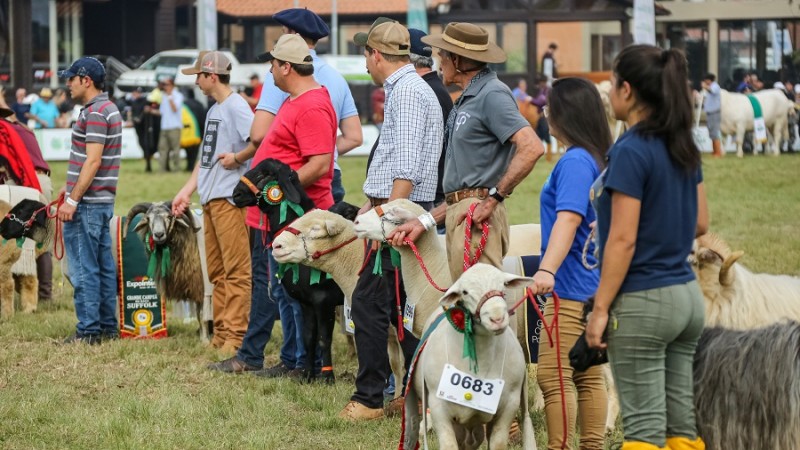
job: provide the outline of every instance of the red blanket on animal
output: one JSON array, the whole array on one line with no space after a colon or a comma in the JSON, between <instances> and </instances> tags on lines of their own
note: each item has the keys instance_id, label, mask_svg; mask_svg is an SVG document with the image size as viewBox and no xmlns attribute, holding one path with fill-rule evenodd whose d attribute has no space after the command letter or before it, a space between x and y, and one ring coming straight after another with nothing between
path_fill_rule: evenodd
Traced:
<instances>
[{"instance_id":1,"label":"red blanket on animal","mask_svg":"<svg viewBox=\"0 0 800 450\"><path fill-rule=\"evenodd\" d=\"M19 185L33 188L42 191L32 162L23 141L17 133L8 122L4 120L0 120L0 164L6 167L6 175L12 179Z\"/></svg>"}]
</instances>

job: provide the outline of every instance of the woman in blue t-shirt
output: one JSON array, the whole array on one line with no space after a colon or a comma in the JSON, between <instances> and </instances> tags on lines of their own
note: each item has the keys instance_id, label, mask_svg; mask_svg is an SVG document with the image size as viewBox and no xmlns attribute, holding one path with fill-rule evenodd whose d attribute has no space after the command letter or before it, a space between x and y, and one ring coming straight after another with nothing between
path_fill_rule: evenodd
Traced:
<instances>
[{"instance_id":1,"label":"woman in blue t-shirt","mask_svg":"<svg viewBox=\"0 0 800 450\"><path fill-rule=\"evenodd\" d=\"M685 55L677 49L667 50L645 45L626 47L615 59L610 100L617 119L626 121L629 129L609 150L606 170L593 185L591 194L598 218L597 226L601 251L601 275L593 310L586 328L587 343L594 348L607 347L602 338L606 332L609 358L619 394L625 436L623 450L674 449L704 449L705 445L697 435L694 411L692 365L696 346L704 325L703 297L687 260L695 237L708 231L708 216L702 177L700 154L692 138L692 109Z\"/></svg>"},{"instance_id":2,"label":"woman in blue t-shirt","mask_svg":"<svg viewBox=\"0 0 800 450\"><path fill-rule=\"evenodd\" d=\"M603 450L607 409L607 390L601 367L594 366L583 372L575 372L569 364L568 352L584 330L582 316L584 303L596 291L600 271L587 269L582 263L582 251L590 232L590 223L595 222L595 213L589 201L589 191L593 182L599 175L612 140L599 92L593 84L581 78L564 78L554 82L548 96L548 106L544 111L552 133L567 149L545 182L540 197L540 208L543 257L532 288L536 294L547 294L555 290L561 299L558 315L560 349L556 349L546 334L542 332L539 354L537 379L544 396L549 449L561 449L563 440L569 443L574 441L576 418L580 417L580 448L586 450ZM561 358L566 391L568 430L563 429L563 411L557 360L557 350ZM545 306L545 319L551 324L554 314L554 302L551 296ZM591 266L597 263L590 254L587 261Z\"/></svg>"}]
</instances>

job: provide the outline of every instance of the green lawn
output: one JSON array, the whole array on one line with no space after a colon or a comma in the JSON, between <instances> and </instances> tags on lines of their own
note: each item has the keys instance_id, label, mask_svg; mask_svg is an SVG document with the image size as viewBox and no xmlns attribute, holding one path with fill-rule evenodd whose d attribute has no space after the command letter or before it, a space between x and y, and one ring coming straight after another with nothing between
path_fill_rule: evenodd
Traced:
<instances>
[{"instance_id":1,"label":"green lawn","mask_svg":"<svg viewBox=\"0 0 800 450\"><path fill-rule=\"evenodd\" d=\"M335 416L351 395L356 361L345 356L343 339L337 332L335 356L338 383L334 386L302 386L289 381L217 374L205 369L206 364L217 359L217 354L198 343L195 325L169 323L170 338L158 341L116 341L97 347L54 345L73 330L75 321L70 289L57 274L55 300L41 305L37 314L16 317L0 325L0 449L129 449L134 448L167 449L232 448L275 449L395 449L400 434L399 418L362 424L341 423ZM723 236L734 248L747 252L741 262L756 271L800 275L800 155L705 160L704 172L712 216L712 230ZM123 161L116 213L124 215L134 202L170 199L188 177L188 173L147 174L141 161ZM538 193L553 164L542 161L508 201L512 223L538 222ZM366 198L360 192L366 157L341 158L349 202L359 204ZM281 328L276 326L276 334L267 348L267 364L275 363ZM544 426L541 411L533 414L540 448L544 448ZM63 186L66 164L53 164L54 186Z\"/></svg>"}]
</instances>

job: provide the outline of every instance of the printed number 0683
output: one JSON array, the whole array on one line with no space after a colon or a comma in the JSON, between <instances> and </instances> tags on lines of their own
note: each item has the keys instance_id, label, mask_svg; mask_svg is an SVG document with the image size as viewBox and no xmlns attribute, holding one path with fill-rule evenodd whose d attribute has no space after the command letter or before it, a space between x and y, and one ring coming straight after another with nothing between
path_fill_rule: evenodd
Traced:
<instances>
[{"instance_id":1,"label":"printed number 0683","mask_svg":"<svg viewBox=\"0 0 800 450\"><path fill-rule=\"evenodd\" d=\"M451 377L450 381L453 386L459 386L466 390L471 390L475 392L481 392L486 395L492 395L493 391L493 383L488 382L484 383L481 379L474 379L469 376L462 376L458 373L454 373Z\"/></svg>"}]
</instances>

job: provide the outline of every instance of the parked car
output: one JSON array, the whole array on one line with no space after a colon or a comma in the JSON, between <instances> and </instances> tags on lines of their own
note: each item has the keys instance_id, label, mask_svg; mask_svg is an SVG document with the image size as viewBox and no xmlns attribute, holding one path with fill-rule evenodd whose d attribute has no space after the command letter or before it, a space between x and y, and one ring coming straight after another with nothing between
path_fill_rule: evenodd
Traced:
<instances>
[{"instance_id":1,"label":"parked car","mask_svg":"<svg viewBox=\"0 0 800 450\"><path fill-rule=\"evenodd\" d=\"M139 87L148 90L153 90L157 85L157 80L168 76L173 78L178 87L194 87L195 76L189 77L180 73L181 68L193 65L199 53L198 49L165 50L154 55L137 68L121 74L116 80L114 96L121 97ZM250 76L255 73L263 78L263 74L267 69L267 65L255 64L240 64L235 55L229 51L222 51L232 61L231 86L236 90L243 89L250 84Z\"/></svg>"}]
</instances>

